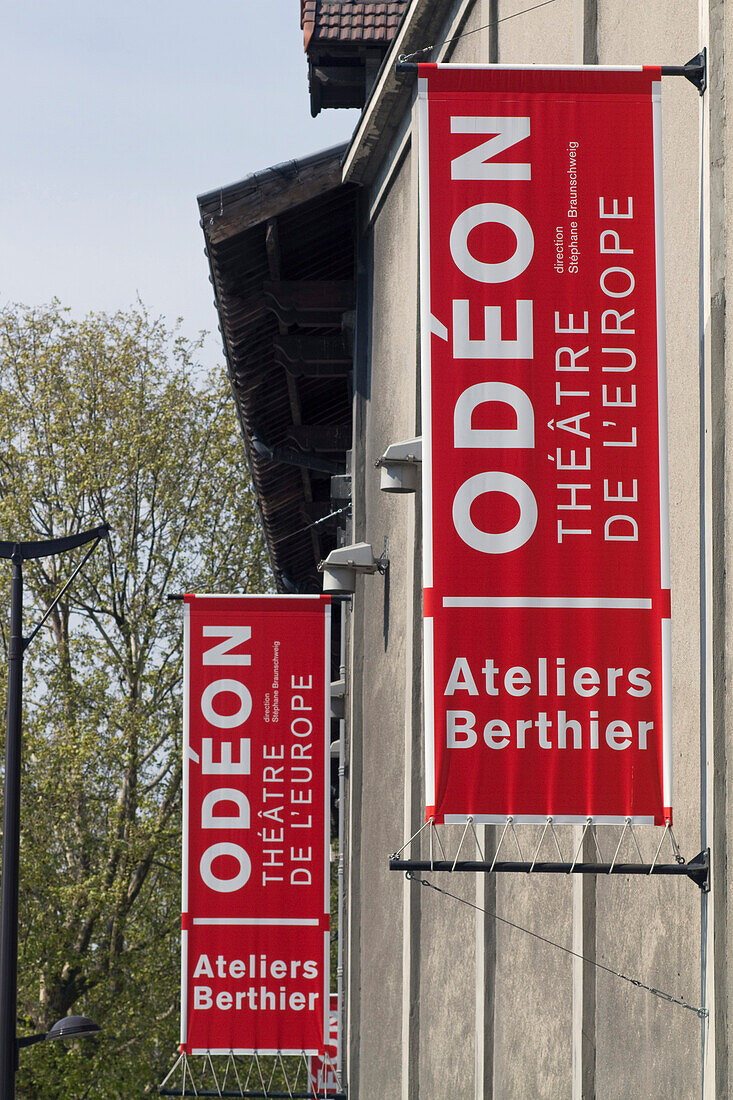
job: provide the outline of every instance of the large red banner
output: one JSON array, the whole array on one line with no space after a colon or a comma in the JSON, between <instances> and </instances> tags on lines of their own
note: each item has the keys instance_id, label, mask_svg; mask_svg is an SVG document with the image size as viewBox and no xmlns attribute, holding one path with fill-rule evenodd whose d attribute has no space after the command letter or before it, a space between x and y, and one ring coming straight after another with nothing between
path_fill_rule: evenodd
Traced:
<instances>
[{"instance_id":1,"label":"large red banner","mask_svg":"<svg viewBox=\"0 0 733 1100\"><path fill-rule=\"evenodd\" d=\"M323 1054L328 1034L329 988L329 804L330 606L328 597L250 596L185 596L183 885L182 916L182 1004L181 1049L187 1053Z\"/></svg>"},{"instance_id":2,"label":"large red banner","mask_svg":"<svg viewBox=\"0 0 733 1100\"><path fill-rule=\"evenodd\" d=\"M426 792L427 816L438 821L485 820L623 821L661 824L671 818L669 576L660 143L660 69L488 67L419 65L422 306Z\"/></svg>"}]
</instances>

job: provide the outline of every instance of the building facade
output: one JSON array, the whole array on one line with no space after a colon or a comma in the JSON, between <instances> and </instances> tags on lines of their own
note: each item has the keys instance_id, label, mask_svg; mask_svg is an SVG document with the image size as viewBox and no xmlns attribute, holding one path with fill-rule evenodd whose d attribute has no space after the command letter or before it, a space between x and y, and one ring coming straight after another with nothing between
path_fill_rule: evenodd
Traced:
<instances>
[{"instance_id":1,"label":"building facade","mask_svg":"<svg viewBox=\"0 0 733 1100\"><path fill-rule=\"evenodd\" d=\"M729 938L727 751L729 745L727 675L733 654L727 618L730 475L726 320L727 244L727 70L733 29L722 0L653 0L635 6L612 0L407 0L400 4L302 0L301 14L309 57L312 110L358 104L363 110L349 145L256 176L199 200L227 361L278 587L286 592L319 588L318 563L336 546L365 542L390 562L386 571L359 576L353 598L343 602L343 636L335 641L334 668L345 667L344 748L343 947L344 1082L353 1100L464 1100L721 1098L733 1094L728 992ZM671 533L675 839L685 860L710 849L710 892L685 877L440 873L424 875L451 897L388 869L389 857L423 825L421 495L383 493L375 463L389 445L421 435L416 82L396 73L396 59L512 64L577 65L682 64L706 47L707 88L703 96L684 78L663 80L663 159ZM610 827L599 835L603 859L633 840ZM481 825L477 837L485 852L495 852L501 830ZM537 852L542 828L526 828L519 836L524 852ZM494 914L576 953L569 954L495 918ZM453 825L444 843L455 853L463 830ZM569 829L560 841L570 853L581 837ZM672 995L688 1007L641 989L634 981ZM641 834L645 860L658 838Z\"/></svg>"}]
</instances>

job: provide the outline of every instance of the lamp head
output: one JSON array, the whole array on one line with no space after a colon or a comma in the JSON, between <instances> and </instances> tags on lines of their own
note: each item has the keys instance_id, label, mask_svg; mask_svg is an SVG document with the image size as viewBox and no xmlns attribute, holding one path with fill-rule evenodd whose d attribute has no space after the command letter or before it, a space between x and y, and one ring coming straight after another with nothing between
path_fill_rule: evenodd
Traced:
<instances>
[{"instance_id":1,"label":"lamp head","mask_svg":"<svg viewBox=\"0 0 733 1100\"><path fill-rule=\"evenodd\" d=\"M380 490L390 493L415 493L420 483L422 455L422 437L416 437L399 443L390 445L375 465L381 469Z\"/></svg>"},{"instance_id":2,"label":"lamp head","mask_svg":"<svg viewBox=\"0 0 733 1100\"><path fill-rule=\"evenodd\" d=\"M74 1015L62 1018L54 1024L46 1035L46 1040L57 1040L92 1035L100 1032L101 1028L85 1015Z\"/></svg>"}]
</instances>

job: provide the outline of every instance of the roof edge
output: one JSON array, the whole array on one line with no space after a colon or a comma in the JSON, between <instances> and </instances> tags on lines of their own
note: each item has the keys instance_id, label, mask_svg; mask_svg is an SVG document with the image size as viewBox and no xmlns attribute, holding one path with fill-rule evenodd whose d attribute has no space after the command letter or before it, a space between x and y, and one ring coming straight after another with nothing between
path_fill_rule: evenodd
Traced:
<instances>
[{"instance_id":1,"label":"roof edge","mask_svg":"<svg viewBox=\"0 0 733 1100\"><path fill-rule=\"evenodd\" d=\"M269 183L282 183L296 178L299 172L335 161L341 162L348 147L348 143L341 143L301 158L288 160L251 174L236 182L197 195L197 202L202 215L220 209L222 205L229 204L254 194Z\"/></svg>"},{"instance_id":2,"label":"roof edge","mask_svg":"<svg viewBox=\"0 0 733 1100\"><path fill-rule=\"evenodd\" d=\"M398 32L385 57L378 77L373 87L353 136L347 147L343 161L343 181L362 185L371 182L378 170L379 164L391 141L394 129L390 121L396 109L412 99L415 91L414 84L402 84L396 77L395 64L401 54L421 50L434 41L438 31L449 19L455 4L454 0L412 0L405 12Z\"/></svg>"}]
</instances>

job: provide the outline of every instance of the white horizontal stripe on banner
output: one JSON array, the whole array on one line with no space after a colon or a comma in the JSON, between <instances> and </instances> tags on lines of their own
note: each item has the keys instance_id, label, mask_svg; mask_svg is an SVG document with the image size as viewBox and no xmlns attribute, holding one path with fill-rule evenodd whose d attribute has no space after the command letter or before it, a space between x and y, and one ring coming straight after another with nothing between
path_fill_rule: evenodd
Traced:
<instances>
[{"instance_id":1,"label":"white horizontal stripe on banner","mask_svg":"<svg viewBox=\"0 0 733 1100\"><path fill-rule=\"evenodd\" d=\"M470 816L474 824L485 824L504 825L508 819L508 815L471 813L472 814L445 814L443 824L449 825L464 825ZM629 817L618 815L593 815L591 820L594 825L612 824L617 825L623 825L627 823L633 825L654 825L654 816L637 815ZM566 814L552 815L552 824L577 825L584 825L589 821L589 816ZM520 814L511 816L511 821L515 824L524 824L545 825L549 816L540 814L534 815Z\"/></svg>"},{"instance_id":2,"label":"white horizontal stripe on banner","mask_svg":"<svg viewBox=\"0 0 733 1100\"><path fill-rule=\"evenodd\" d=\"M539 65L491 64L491 70L519 71L523 70L536 71L558 71L571 72L576 71L580 72L584 71L631 72L639 72L643 70L643 65L630 65L624 66L618 65L575 65L571 64ZM436 67L440 69L461 70L481 70L485 71L487 67L485 63L466 63L438 62Z\"/></svg>"},{"instance_id":3,"label":"white horizontal stripe on banner","mask_svg":"<svg viewBox=\"0 0 733 1100\"><path fill-rule=\"evenodd\" d=\"M196 925L226 925L257 926L319 926L319 920L315 918L194 918L192 922Z\"/></svg>"},{"instance_id":4,"label":"white horizontal stripe on banner","mask_svg":"<svg viewBox=\"0 0 733 1100\"><path fill-rule=\"evenodd\" d=\"M202 1048L193 1048L191 1054L196 1056L203 1055L230 1055L244 1056L248 1055L269 1056L299 1056L304 1055L319 1057L320 1053L317 1048L311 1049L293 1048L289 1049L267 1048L260 1048L256 1050L251 1048Z\"/></svg>"},{"instance_id":5,"label":"white horizontal stripe on banner","mask_svg":"<svg viewBox=\"0 0 733 1100\"><path fill-rule=\"evenodd\" d=\"M443 608L457 607L538 608L567 608L652 609L652 599L562 597L443 597Z\"/></svg>"},{"instance_id":6,"label":"white horizontal stripe on banner","mask_svg":"<svg viewBox=\"0 0 733 1100\"><path fill-rule=\"evenodd\" d=\"M322 599L322 594L316 593L312 594L282 593L268 593L252 595L244 593L219 593L198 592L189 594L196 599L210 599L255 600L259 601L266 600L282 601L284 599L289 599L317 601Z\"/></svg>"}]
</instances>

